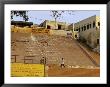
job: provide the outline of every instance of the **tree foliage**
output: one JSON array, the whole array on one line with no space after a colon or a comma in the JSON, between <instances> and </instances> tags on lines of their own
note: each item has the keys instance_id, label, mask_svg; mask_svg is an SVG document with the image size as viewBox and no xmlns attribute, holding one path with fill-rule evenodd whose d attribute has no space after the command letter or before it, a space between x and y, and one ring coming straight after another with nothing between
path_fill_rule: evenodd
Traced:
<instances>
[{"instance_id":1,"label":"tree foliage","mask_svg":"<svg viewBox=\"0 0 110 87\"><path fill-rule=\"evenodd\" d=\"M51 13L52 11L52 15L50 15L54 18L55 18L56 21L58 17L59 18L60 18L63 12L64 14L64 11L62 11L52 10Z\"/></svg>"},{"instance_id":2,"label":"tree foliage","mask_svg":"<svg viewBox=\"0 0 110 87\"><path fill-rule=\"evenodd\" d=\"M13 19L13 16L19 16L23 18L23 20L28 21L29 18L28 17L27 12L29 11L11 11L11 19Z\"/></svg>"},{"instance_id":3,"label":"tree foliage","mask_svg":"<svg viewBox=\"0 0 110 87\"><path fill-rule=\"evenodd\" d=\"M60 20L60 18L62 15L62 14L67 12L69 15L74 15L73 12L75 11L71 10L66 11L64 10L53 10L51 11L52 13L51 17L52 16L56 21L59 17Z\"/></svg>"},{"instance_id":4,"label":"tree foliage","mask_svg":"<svg viewBox=\"0 0 110 87\"><path fill-rule=\"evenodd\" d=\"M58 18L60 19L63 13L67 13L66 12L70 15L74 15L73 12L75 11L71 10L66 11L64 10L53 10L50 12L52 12L51 16L55 19L55 28L56 26L56 22Z\"/></svg>"}]
</instances>

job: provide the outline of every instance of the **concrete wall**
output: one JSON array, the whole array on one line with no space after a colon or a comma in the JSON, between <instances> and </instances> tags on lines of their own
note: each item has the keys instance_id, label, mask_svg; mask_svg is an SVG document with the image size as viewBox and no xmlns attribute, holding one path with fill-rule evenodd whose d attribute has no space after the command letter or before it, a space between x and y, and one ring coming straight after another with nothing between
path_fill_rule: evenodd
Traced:
<instances>
[{"instance_id":1,"label":"concrete wall","mask_svg":"<svg viewBox=\"0 0 110 87\"><path fill-rule=\"evenodd\" d=\"M63 36L67 36L67 33L73 33L71 31L59 30L50 30L50 35L56 35Z\"/></svg>"},{"instance_id":2,"label":"concrete wall","mask_svg":"<svg viewBox=\"0 0 110 87\"><path fill-rule=\"evenodd\" d=\"M72 34L72 31L59 30L55 30L51 29L52 30L41 28L40 30L40 28L32 30L34 29L30 28L27 28L23 27L25 28L20 27L16 27L12 26L11 31L14 32L28 33L33 31L38 33L38 32L41 33L46 33L46 32L51 35L55 35L64 36L71 36L72 38L72 35L68 35L66 35L71 33ZM34 30L35 30L36 31L34 31Z\"/></svg>"},{"instance_id":3,"label":"concrete wall","mask_svg":"<svg viewBox=\"0 0 110 87\"><path fill-rule=\"evenodd\" d=\"M84 39L85 39L87 44L91 47L93 48L97 46L97 39L100 39L100 31L95 29L91 30L88 30L84 32L80 33L79 38Z\"/></svg>"},{"instance_id":4,"label":"concrete wall","mask_svg":"<svg viewBox=\"0 0 110 87\"><path fill-rule=\"evenodd\" d=\"M32 31L32 28L22 27L18 27L14 26L14 28L12 25L11 30L13 32L17 32L24 33L28 33Z\"/></svg>"}]
</instances>

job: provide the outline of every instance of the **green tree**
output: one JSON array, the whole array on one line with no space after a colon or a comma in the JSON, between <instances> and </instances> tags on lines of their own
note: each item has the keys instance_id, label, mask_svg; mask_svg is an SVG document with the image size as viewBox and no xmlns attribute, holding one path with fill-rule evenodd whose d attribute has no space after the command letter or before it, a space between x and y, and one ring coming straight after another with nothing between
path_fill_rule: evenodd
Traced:
<instances>
[{"instance_id":1,"label":"green tree","mask_svg":"<svg viewBox=\"0 0 110 87\"><path fill-rule=\"evenodd\" d=\"M29 11L11 11L11 19L13 19L13 16L18 16L22 17L24 21L28 21L29 18L28 17L27 12Z\"/></svg>"}]
</instances>

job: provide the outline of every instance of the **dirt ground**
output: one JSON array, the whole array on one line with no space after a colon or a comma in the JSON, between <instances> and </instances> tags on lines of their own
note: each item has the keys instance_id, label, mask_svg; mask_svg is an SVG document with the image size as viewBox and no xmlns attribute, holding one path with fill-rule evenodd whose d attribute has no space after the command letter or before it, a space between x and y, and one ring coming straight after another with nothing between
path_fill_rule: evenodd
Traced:
<instances>
[{"instance_id":1,"label":"dirt ground","mask_svg":"<svg viewBox=\"0 0 110 87\"><path fill-rule=\"evenodd\" d=\"M31 35L30 33L14 33L14 31L11 35L11 45L12 52L11 50L11 55L17 55L16 60L16 62L22 63L26 62L27 63L32 63L39 64L42 57L46 57L46 63L49 67L48 71L46 71L49 77L63 76L82 76L100 76L100 67L97 67L89 58L81 49L77 44L75 40L71 38L60 36L53 36L40 34L36 34L32 36ZM100 56L89 50L85 45L81 44L91 55L92 56L94 61L98 64L100 63ZM64 68L59 67L61 63L61 58L63 58L65 59L65 63L66 67ZM11 56L12 59L11 62L15 62L15 56Z\"/></svg>"},{"instance_id":2,"label":"dirt ground","mask_svg":"<svg viewBox=\"0 0 110 87\"><path fill-rule=\"evenodd\" d=\"M48 76L51 77L99 77L100 75L100 69L96 68L98 69L93 69L79 68L62 68L55 65L50 65L50 69L48 71ZM51 67L52 67L52 68L51 69Z\"/></svg>"}]
</instances>

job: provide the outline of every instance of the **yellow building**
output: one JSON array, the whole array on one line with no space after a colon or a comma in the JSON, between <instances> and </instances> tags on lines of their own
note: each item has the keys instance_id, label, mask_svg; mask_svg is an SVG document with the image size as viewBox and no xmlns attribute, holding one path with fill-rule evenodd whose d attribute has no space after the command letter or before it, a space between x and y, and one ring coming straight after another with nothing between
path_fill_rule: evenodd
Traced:
<instances>
[{"instance_id":1,"label":"yellow building","mask_svg":"<svg viewBox=\"0 0 110 87\"><path fill-rule=\"evenodd\" d=\"M43 27L47 29L53 29L64 30L68 29L68 24L65 22L60 22L56 21L58 22L47 20L44 21L44 22L40 24L40 27Z\"/></svg>"},{"instance_id":2,"label":"yellow building","mask_svg":"<svg viewBox=\"0 0 110 87\"><path fill-rule=\"evenodd\" d=\"M100 40L100 17L95 15L93 16L92 16L83 20L78 22L74 24L74 31L77 32L76 35L78 34L79 35L75 37L79 37L77 38L84 42L89 46L92 48L95 48L99 47L100 42L99 44Z\"/></svg>"}]
</instances>

